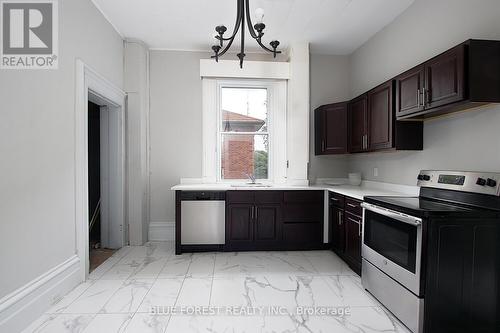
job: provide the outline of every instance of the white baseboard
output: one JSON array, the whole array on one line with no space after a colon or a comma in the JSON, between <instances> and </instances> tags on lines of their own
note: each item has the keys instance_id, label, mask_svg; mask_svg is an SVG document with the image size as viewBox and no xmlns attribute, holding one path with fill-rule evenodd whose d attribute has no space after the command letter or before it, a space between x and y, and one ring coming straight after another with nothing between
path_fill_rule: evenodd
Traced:
<instances>
[{"instance_id":1,"label":"white baseboard","mask_svg":"<svg viewBox=\"0 0 500 333\"><path fill-rule=\"evenodd\" d=\"M44 313L57 301L82 282L82 275L80 271L80 260L76 254L59 265L46 272L22 287L0 299L0 332L20 332L36 319Z\"/></svg>"},{"instance_id":2,"label":"white baseboard","mask_svg":"<svg viewBox=\"0 0 500 333\"><path fill-rule=\"evenodd\" d=\"M175 222L150 222L149 227L149 241L175 241Z\"/></svg>"}]
</instances>

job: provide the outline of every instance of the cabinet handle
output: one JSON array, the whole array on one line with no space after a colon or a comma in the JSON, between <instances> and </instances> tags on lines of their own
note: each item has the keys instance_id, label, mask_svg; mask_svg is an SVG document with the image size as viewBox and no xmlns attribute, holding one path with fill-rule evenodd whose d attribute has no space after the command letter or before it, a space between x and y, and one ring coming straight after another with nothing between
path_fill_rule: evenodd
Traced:
<instances>
[{"instance_id":1,"label":"cabinet handle","mask_svg":"<svg viewBox=\"0 0 500 333\"><path fill-rule=\"evenodd\" d=\"M349 221L350 220L352 222L359 224L360 224L360 221L353 219L349 217L347 217Z\"/></svg>"},{"instance_id":2,"label":"cabinet handle","mask_svg":"<svg viewBox=\"0 0 500 333\"><path fill-rule=\"evenodd\" d=\"M322 140L322 152L326 151L325 150L325 142L326 141Z\"/></svg>"},{"instance_id":3,"label":"cabinet handle","mask_svg":"<svg viewBox=\"0 0 500 333\"><path fill-rule=\"evenodd\" d=\"M338 220L338 225L342 225L343 221L342 216L342 212L340 211L338 212L338 216L339 222Z\"/></svg>"},{"instance_id":4,"label":"cabinet handle","mask_svg":"<svg viewBox=\"0 0 500 333\"><path fill-rule=\"evenodd\" d=\"M354 204L348 203L347 204L348 206L353 208L357 208L358 206Z\"/></svg>"},{"instance_id":5,"label":"cabinet handle","mask_svg":"<svg viewBox=\"0 0 500 333\"><path fill-rule=\"evenodd\" d=\"M257 206L254 206L255 212L255 220L259 219L258 218L258 211Z\"/></svg>"},{"instance_id":6,"label":"cabinet handle","mask_svg":"<svg viewBox=\"0 0 500 333\"><path fill-rule=\"evenodd\" d=\"M427 99L426 101L427 95L427 90L425 89L423 89L422 96L423 94L422 106L426 107L425 106L427 103Z\"/></svg>"},{"instance_id":7,"label":"cabinet handle","mask_svg":"<svg viewBox=\"0 0 500 333\"><path fill-rule=\"evenodd\" d=\"M332 197L331 196L330 200L337 202L339 201L339 199Z\"/></svg>"},{"instance_id":8,"label":"cabinet handle","mask_svg":"<svg viewBox=\"0 0 500 333\"><path fill-rule=\"evenodd\" d=\"M361 230L362 226L361 223L359 223L358 228L359 237L361 237L361 232L362 234Z\"/></svg>"},{"instance_id":9,"label":"cabinet handle","mask_svg":"<svg viewBox=\"0 0 500 333\"><path fill-rule=\"evenodd\" d=\"M255 219L254 218L254 207L256 206L252 206L251 211L251 220Z\"/></svg>"},{"instance_id":10,"label":"cabinet handle","mask_svg":"<svg viewBox=\"0 0 500 333\"><path fill-rule=\"evenodd\" d=\"M417 89L417 96L416 94L417 100L417 106L420 106L421 102L420 101L420 89Z\"/></svg>"}]
</instances>

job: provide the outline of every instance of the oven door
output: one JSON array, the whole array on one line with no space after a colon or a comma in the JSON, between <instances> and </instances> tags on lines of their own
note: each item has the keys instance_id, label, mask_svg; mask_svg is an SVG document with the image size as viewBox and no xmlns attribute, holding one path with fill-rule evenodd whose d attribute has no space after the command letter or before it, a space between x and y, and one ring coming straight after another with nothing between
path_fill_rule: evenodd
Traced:
<instances>
[{"instance_id":1,"label":"oven door","mask_svg":"<svg viewBox=\"0 0 500 333\"><path fill-rule=\"evenodd\" d=\"M369 204L363 202L363 226L362 249L362 257L401 284L417 296L421 296L420 283L422 239L422 219L414 217L384 208Z\"/></svg>"}]
</instances>

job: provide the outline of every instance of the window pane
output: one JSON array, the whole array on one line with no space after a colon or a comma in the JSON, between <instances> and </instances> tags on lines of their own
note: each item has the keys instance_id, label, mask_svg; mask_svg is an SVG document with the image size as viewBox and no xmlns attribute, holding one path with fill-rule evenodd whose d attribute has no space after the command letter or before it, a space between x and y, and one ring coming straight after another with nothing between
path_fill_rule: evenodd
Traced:
<instances>
[{"instance_id":1,"label":"window pane","mask_svg":"<svg viewBox=\"0 0 500 333\"><path fill-rule=\"evenodd\" d=\"M221 164L221 179L247 179L246 174L254 175L257 179L268 179L268 135L250 135L222 134Z\"/></svg>"},{"instance_id":2,"label":"window pane","mask_svg":"<svg viewBox=\"0 0 500 333\"><path fill-rule=\"evenodd\" d=\"M263 88L221 88L221 104L222 122L221 131L226 132L267 132L267 120L268 116L267 105L267 89Z\"/></svg>"}]
</instances>

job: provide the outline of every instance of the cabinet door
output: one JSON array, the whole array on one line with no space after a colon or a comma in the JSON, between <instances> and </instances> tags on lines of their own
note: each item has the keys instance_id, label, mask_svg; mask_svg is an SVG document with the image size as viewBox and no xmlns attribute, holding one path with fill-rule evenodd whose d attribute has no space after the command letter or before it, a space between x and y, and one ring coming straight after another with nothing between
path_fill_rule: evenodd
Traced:
<instances>
[{"instance_id":1,"label":"cabinet door","mask_svg":"<svg viewBox=\"0 0 500 333\"><path fill-rule=\"evenodd\" d=\"M393 103L393 82L392 80L368 92L368 122L369 126L368 145L370 150L393 148L393 126L394 122Z\"/></svg>"},{"instance_id":2,"label":"cabinet door","mask_svg":"<svg viewBox=\"0 0 500 333\"><path fill-rule=\"evenodd\" d=\"M500 332L500 228L497 221L484 219L472 220L450 221L444 219L432 221L429 233L427 265L425 317L425 332L441 332L445 333L460 332L476 332L487 333Z\"/></svg>"},{"instance_id":3,"label":"cabinet door","mask_svg":"<svg viewBox=\"0 0 500 333\"><path fill-rule=\"evenodd\" d=\"M226 212L226 243L232 246L240 244L249 244L253 242L254 234L253 220L254 214L254 204L228 204Z\"/></svg>"},{"instance_id":4,"label":"cabinet door","mask_svg":"<svg viewBox=\"0 0 500 333\"><path fill-rule=\"evenodd\" d=\"M255 228L254 233L256 242L265 241L279 241L282 239L281 234L281 205L271 204L264 204L255 206Z\"/></svg>"},{"instance_id":5,"label":"cabinet door","mask_svg":"<svg viewBox=\"0 0 500 333\"><path fill-rule=\"evenodd\" d=\"M425 65L425 101L426 109L429 109L460 101L464 99L464 54L465 52L464 45L461 45L444 53L429 61Z\"/></svg>"},{"instance_id":6,"label":"cabinet door","mask_svg":"<svg viewBox=\"0 0 500 333\"><path fill-rule=\"evenodd\" d=\"M314 127L315 135L314 133L315 139L315 155L323 155L325 148L325 115L324 117L325 111L324 106L321 106L314 111Z\"/></svg>"},{"instance_id":7,"label":"cabinet door","mask_svg":"<svg viewBox=\"0 0 500 333\"><path fill-rule=\"evenodd\" d=\"M330 234L332 246L333 250L338 253L344 253L345 245L345 236L344 211L332 205L330 209Z\"/></svg>"},{"instance_id":8,"label":"cabinet door","mask_svg":"<svg viewBox=\"0 0 500 333\"><path fill-rule=\"evenodd\" d=\"M345 255L352 265L359 267L361 266L361 218L348 213L345 213L345 235L346 233L345 242Z\"/></svg>"},{"instance_id":9,"label":"cabinet door","mask_svg":"<svg viewBox=\"0 0 500 333\"><path fill-rule=\"evenodd\" d=\"M424 82L424 66L419 66L402 74L395 79L396 83L396 116L398 117L419 112L424 110L423 96Z\"/></svg>"},{"instance_id":10,"label":"cabinet door","mask_svg":"<svg viewBox=\"0 0 500 333\"><path fill-rule=\"evenodd\" d=\"M325 106L323 111L324 121L324 135L323 152L326 154L345 154L347 151L347 103L338 103Z\"/></svg>"},{"instance_id":11,"label":"cabinet door","mask_svg":"<svg viewBox=\"0 0 500 333\"><path fill-rule=\"evenodd\" d=\"M349 137L349 152L360 152L364 151L368 148L366 143L367 139L367 99L366 94L355 99L349 103L348 117Z\"/></svg>"}]
</instances>

